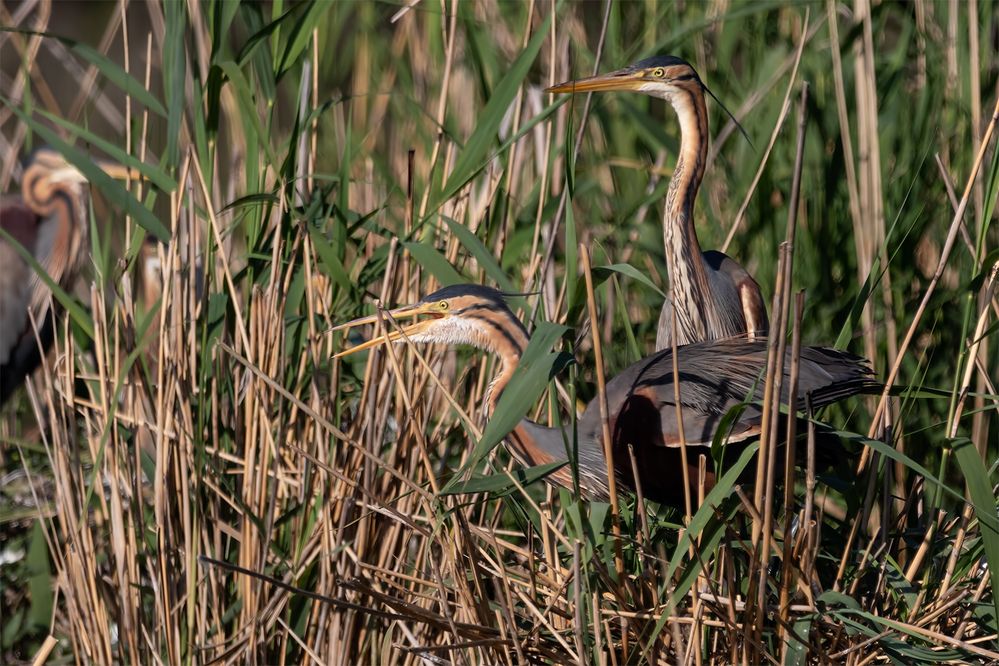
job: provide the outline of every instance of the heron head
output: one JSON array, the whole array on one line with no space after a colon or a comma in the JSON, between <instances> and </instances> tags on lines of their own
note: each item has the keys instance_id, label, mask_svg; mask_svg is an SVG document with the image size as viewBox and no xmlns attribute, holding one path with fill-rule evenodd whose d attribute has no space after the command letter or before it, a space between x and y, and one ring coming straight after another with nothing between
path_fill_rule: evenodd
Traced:
<instances>
[{"instance_id":1,"label":"heron head","mask_svg":"<svg viewBox=\"0 0 999 666\"><path fill-rule=\"evenodd\" d=\"M550 93L575 93L605 91L633 91L668 100L676 93L682 91L702 92L705 88L697 73L687 61L675 56L666 55L648 58L616 71L591 77L568 81L546 89Z\"/></svg>"},{"instance_id":2,"label":"heron head","mask_svg":"<svg viewBox=\"0 0 999 666\"><path fill-rule=\"evenodd\" d=\"M334 358L346 356L387 343L408 340L415 343L440 343L452 345L468 344L483 349L497 349L501 339L511 336L511 327L523 328L506 304L503 293L495 289L479 285L465 284L445 287L424 297L416 303L354 320L334 327L334 331L374 323L382 317L393 320L416 319L413 323L387 326L384 334L337 353Z\"/></svg>"}]
</instances>

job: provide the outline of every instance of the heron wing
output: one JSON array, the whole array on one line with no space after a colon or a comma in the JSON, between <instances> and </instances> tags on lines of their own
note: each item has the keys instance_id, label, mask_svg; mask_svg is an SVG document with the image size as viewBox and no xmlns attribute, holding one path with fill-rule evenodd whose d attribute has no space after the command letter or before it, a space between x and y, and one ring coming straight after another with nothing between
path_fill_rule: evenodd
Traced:
<instances>
[{"instance_id":1,"label":"heron wing","mask_svg":"<svg viewBox=\"0 0 999 666\"><path fill-rule=\"evenodd\" d=\"M743 330L752 340L766 336L769 326L766 304L763 298L759 284L755 280L739 263L721 252L715 251L708 251L703 253L706 264L713 270L709 272L709 280L715 285L722 282L725 287L715 286L713 290L728 292L730 297L728 307L741 313Z\"/></svg>"},{"instance_id":2,"label":"heron wing","mask_svg":"<svg viewBox=\"0 0 999 666\"><path fill-rule=\"evenodd\" d=\"M744 410L729 424L725 442L732 443L753 438L759 434L762 414L757 402L762 401L767 355L766 340L729 339L704 342L678 348L676 375L679 379L679 411L677 407L672 351L666 350L642 360L621 372L606 387L612 436L615 445L679 447L685 443L689 446L709 446L727 414L741 404ZM815 407L876 387L870 367L862 358L841 351L816 347L802 348L798 379L798 400L810 394ZM599 440L600 427L599 410L594 401L580 420L580 429ZM789 350L785 359L782 402L788 402L790 355Z\"/></svg>"}]
</instances>

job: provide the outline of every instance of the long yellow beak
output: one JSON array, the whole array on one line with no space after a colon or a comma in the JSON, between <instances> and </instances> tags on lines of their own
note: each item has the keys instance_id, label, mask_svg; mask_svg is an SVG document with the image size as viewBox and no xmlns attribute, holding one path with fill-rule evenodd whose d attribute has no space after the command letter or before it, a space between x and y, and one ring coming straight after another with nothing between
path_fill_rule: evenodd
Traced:
<instances>
[{"instance_id":1,"label":"long yellow beak","mask_svg":"<svg viewBox=\"0 0 999 666\"><path fill-rule=\"evenodd\" d=\"M113 162L102 160L94 160L95 165L111 177L120 180L125 180L130 178L134 180L142 179L143 175L137 169L129 167Z\"/></svg>"},{"instance_id":2,"label":"long yellow beak","mask_svg":"<svg viewBox=\"0 0 999 666\"><path fill-rule=\"evenodd\" d=\"M564 82L546 89L547 93L576 93L606 91L633 91L639 89L643 79L643 73L625 69L621 69L610 73Z\"/></svg>"},{"instance_id":3,"label":"long yellow beak","mask_svg":"<svg viewBox=\"0 0 999 666\"><path fill-rule=\"evenodd\" d=\"M417 303L381 313L359 318L333 327L330 331L346 330L358 326L376 323L384 318L394 320L417 317L423 315L429 315L435 318L418 321L401 327L397 329L386 330L381 336L376 337L350 348L336 353L332 358L340 358L382 345L391 343L411 336L421 332L427 328L444 315L433 304L423 303Z\"/></svg>"}]
</instances>

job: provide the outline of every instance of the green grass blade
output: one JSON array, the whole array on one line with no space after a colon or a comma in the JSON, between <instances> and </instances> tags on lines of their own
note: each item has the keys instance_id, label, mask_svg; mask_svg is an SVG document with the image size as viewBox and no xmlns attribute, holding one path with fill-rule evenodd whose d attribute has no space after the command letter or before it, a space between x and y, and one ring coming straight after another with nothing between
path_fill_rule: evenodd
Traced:
<instances>
[{"instance_id":1,"label":"green grass blade","mask_svg":"<svg viewBox=\"0 0 999 666\"><path fill-rule=\"evenodd\" d=\"M164 171L153 164L143 162L111 142L106 140L86 129L60 117L42 110L38 110L39 114L53 123L67 129L74 137L96 146L109 155L111 159L120 164L137 170L148 180L159 189L168 193L174 191L177 187L177 182Z\"/></svg>"},{"instance_id":2,"label":"green grass blade","mask_svg":"<svg viewBox=\"0 0 999 666\"><path fill-rule=\"evenodd\" d=\"M325 268L327 273L341 289L349 293L353 286L345 268L338 258L332 245L328 243L322 233L314 229L310 229L310 237L322 264Z\"/></svg>"},{"instance_id":3,"label":"green grass blade","mask_svg":"<svg viewBox=\"0 0 999 666\"><path fill-rule=\"evenodd\" d=\"M565 212L565 275L568 312L574 313L577 307L582 307L585 302L585 284L581 285L579 279L579 253L578 232L574 214L574 210L570 191L566 193L567 198Z\"/></svg>"},{"instance_id":4,"label":"green grass blade","mask_svg":"<svg viewBox=\"0 0 999 666\"><path fill-rule=\"evenodd\" d=\"M73 43L68 40L62 40L72 44L71 50L95 66L103 75L106 79L114 84L124 92L126 96L139 103L160 116L166 117L167 111L159 101L136 79L127 73L122 67L91 47L81 43Z\"/></svg>"},{"instance_id":5,"label":"green grass blade","mask_svg":"<svg viewBox=\"0 0 999 666\"><path fill-rule=\"evenodd\" d=\"M469 281L458 273L445 258L441 253L427 243L415 242L406 242L402 245L410 251L411 255L422 267L428 271L444 286L467 283Z\"/></svg>"},{"instance_id":6,"label":"green grass blade","mask_svg":"<svg viewBox=\"0 0 999 666\"><path fill-rule=\"evenodd\" d=\"M441 492L442 495L470 494L486 492L496 496L501 496L514 491L518 486L525 487L542 479L566 465L568 462L556 462L527 468L518 468L505 473L483 476L475 476Z\"/></svg>"},{"instance_id":7,"label":"green grass blade","mask_svg":"<svg viewBox=\"0 0 999 666\"><path fill-rule=\"evenodd\" d=\"M982 541L988 566L985 575L990 577L996 614L999 619L999 580L994 573L999 567L999 520L997 520L997 503L987 471L980 454L971 441L964 437L953 442L954 454L965 478L975 513L979 520Z\"/></svg>"},{"instance_id":8,"label":"green grass blade","mask_svg":"<svg viewBox=\"0 0 999 666\"><path fill-rule=\"evenodd\" d=\"M186 100L186 55L185 51L186 21L184 4L175 2L167 2L162 5L165 16L166 32L162 50L162 62L164 93L164 98L167 102L167 146L164 156L166 165L173 166L180 163L180 138Z\"/></svg>"},{"instance_id":9,"label":"green grass blade","mask_svg":"<svg viewBox=\"0 0 999 666\"><path fill-rule=\"evenodd\" d=\"M594 269L595 272L598 271L616 272L638 281L652 289L663 298L666 299L666 294L656 286L648 276L629 264L625 263L617 263L611 265L601 266Z\"/></svg>"},{"instance_id":10,"label":"green grass blade","mask_svg":"<svg viewBox=\"0 0 999 666\"><path fill-rule=\"evenodd\" d=\"M527 47L523 50L493 91L487 104L477 116L476 128L457 157L452 172L429 210L433 211L467 184L484 163L484 159L496 136L503 119L535 60L542 45L548 37L548 26L552 19L553 14L549 14L543 23L536 30Z\"/></svg>"},{"instance_id":11,"label":"green grass blade","mask_svg":"<svg viewBox=\"0 0 999 666\"><path fill-rule=\"evenodd\" d=\"M232 85L240 102L240 107L244 110L243 117L251 125L251 130L256 136L261 137L260 146L265 152L268 163L275 166L281 164L270 143L263 138L269 135L264 130L260 117L256 111L256 105L250 84L240 67L233 61L225 61L217 64Z\"/></svg>"},{"instance_id":12,"label":"green grass blade","mask_svg":"<svg viewBox=\"0 0 999 666\"><path fill-rule=\"evenodd\" d=\"M259 48L267 44L267 40L274 34L278 32L283 22L290 19L299 8L294 5L275 19L261 27L248 38L241 48L236 60L241 65L246 64L254 55ZM259 16L259 8L244 3L243 6L246 11L255 11Z\"/></svg>"},{"instance_id":13,"label":"green grass blade","mask_svg":"<svg viewBox=\"0 0 999 666\"><path fill-rule=\"evenodd\" d=\"M886 457L901 463L923 477L927 481L931 483L959 501L964 502L964 495L959 491L949 486L928 470L905 454L898 451L893 447L879 440L868 438L851 432L834 430L830 433L845 440L857 442L869 447ZM993 524L999 529L999 519L992 517ZM816 421L818 425L825 427L824 425Z\"/></svg>"},{"instance_id":14,"label":"green grass blade","mask_svg":"<svg viewBox=\"0 0 999 666\"><path fill-rule=\"evenodd\" d=\"M500 398L493 414L464 466L441 491L454 491L460 482L461 475L465 470L474 468L483 457L504 439L535 404L547 387L561 355L549 351L558 339L569 329L549 322L542 322L535 330L517 369Z\"/></svg>"},{"instance_id":15,"label":"green grass blade","mask_svg":"<svg viewBox=\"0 0 999 666\"><path fill-rule=\"evenodd\" d=\"M707 496L703 505L698 509L677 545L668 567L668 577L672 578L673 575L684 561L692 544L696 542L705 528L714 517L716 510L726 498L730 496L739 476L755 455L760 443L755 442L744 450L732 466L726 472ZM683 599L694 579L685 571L682 585L678 585L674 591L674 600ZM711 550L702 543L701 548ZM697 568L690 565L689 569Z\"/></svg>"},{"instance_id":16,"label":"green grass blade","mask_svg":"<svg viewBox=\"0 0 999 666\"><path fill-rule=\"evenodd\" d=\"M477 261L484 270L487 276L495 282L501 290L508 292L514 292L515 288L492 253L472 231L460 223L443 215L444 220L453 234L457 237L459 241Z\"/></svg>"},{"instance_id":17,"label":"green grass blade","mask_svg":"<svg viewBox=\"0 0 999 666\"><path fill-rule=\"evenodd\" d=\"M308 45L313 31L319 20L328 8L325 2L317 2L313 1L307 3L307 7L292 27L286 48L281 59L275 78L279 80L289 67L297 63L299 57ZM293 6L297 11L301 6Z\"/></svg>"},{"instance_id":18,"label":"green grass blade","mask_svg":"<svg viewBox=\"0 0 999 666\"><path fill-rule=\"evenodd\" d=\"M162 105L139 81L130 75L119 65L91 47L87 45L68 38L44 32L17 29L6 27L0 27L0 32L7 32L25 35L34 35L50 39L54 39L62 43L70 50L97 68L104 78L114 84L133 100L144 106L154 113L163 117L167 115L166 109Z\"/></svg>"},{"instance_id":19,"label":"green grass blade","mask_svg":"<svg viewBox=\"0 0 999 666\"><path fill-rule=\"evenodd\" d=\"M702 552L713 552L724 533L723 524L716 515L724 500L729 497L740 473L751 462L759 448L759 443L755 442L744 450L737 461L722 477L705 498L705 501L693 516L689 525L676 547L667 569L667 579L671 580L676 572L686 559L691 544L702 538L699 548ZM695 558L694 562L689 562L681 579L672 591L671 604L675 605L677 601L686 595L705 562L704 558ZM664 612L654 627L653 635L658 636L665 626L669 614ZM653 643L646 644L646 650L652 649Z\"/></svg>"}]
</instances>

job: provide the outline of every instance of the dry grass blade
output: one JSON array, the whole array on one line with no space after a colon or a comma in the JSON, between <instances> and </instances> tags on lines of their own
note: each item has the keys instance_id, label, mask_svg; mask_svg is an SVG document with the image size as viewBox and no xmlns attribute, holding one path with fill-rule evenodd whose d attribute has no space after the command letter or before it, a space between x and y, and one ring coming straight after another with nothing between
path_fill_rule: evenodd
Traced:
<instances>
[{"instance_id":1,"label":"dry grass blade","mask_svg":"<svg viewBox=\"0 0 999 666\"><path fill-rule=\"evenodd\" d=\"M618 577L623 577L624 571L621 544L619 501L617 489L617 477L609 423L608 409L603 368L602 345L591 324L591 329L594 333L593 342L597 382L598 398L601 417L602 439L611 504L613 536L615 540L615 565ZM588 310L592 322L596 321L597 316L588 248L584 245L580 245L580 259L586 285Z\"/></svg>"}]
</instances>

